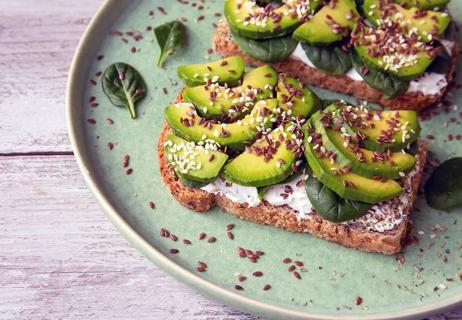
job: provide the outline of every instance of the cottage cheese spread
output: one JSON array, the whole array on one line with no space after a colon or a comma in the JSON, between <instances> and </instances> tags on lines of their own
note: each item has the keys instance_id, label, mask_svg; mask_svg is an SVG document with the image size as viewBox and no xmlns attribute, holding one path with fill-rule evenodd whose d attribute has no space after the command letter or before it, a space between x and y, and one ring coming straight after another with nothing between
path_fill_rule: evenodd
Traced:
<instances>
[{"instance_id":1,"label":"cottage cheese spread","mask_svg":"<svg viewBox=\"0 0 462 320\"><path fill-rule=\"evenodd\" d=\"M448 84L445 75L434 73L426 72L417 79L411 81L407 92L421 92L425 95L432 95L440 93ZM306 54L301 44L299 42L296 48L290 57L293 59L298 60L313 68L317 69L310 60ZM345 75L355 81L363 81L363 79L359 73L355 69L351 69ZM454 45L452 41L443 40L442 43L448 52L451 52Z\"/></svg>"}]
</instances>

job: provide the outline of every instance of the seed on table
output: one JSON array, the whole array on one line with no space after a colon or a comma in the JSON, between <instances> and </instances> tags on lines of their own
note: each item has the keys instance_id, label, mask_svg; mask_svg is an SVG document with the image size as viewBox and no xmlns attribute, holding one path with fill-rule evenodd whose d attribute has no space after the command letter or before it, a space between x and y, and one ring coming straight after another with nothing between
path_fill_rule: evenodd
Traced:
<instances>
[{"instance_id":1,"label":"seed on table","mask_svg":"<svg viewBox=\"0 0 462 320\"><path fill-rule=\"evenodd\" d=\"M230 230L234 229L235 225L233 224L229 224L226 226L226 230L228 231L232 231Z\"/></svg>"},{"instance_id":2,"label":"seed on table","mask_svg":"<svg viewBox=\"0 0 462 320\"><path fill-rule=\"evenodd\" d=\"M133 173L133 169L132 168L128 168L126 171L127 176L128 175L131 175Z\"/></svg>"},{"instance_id":3,"label":"seed on table","mask_svg":"<svg viewBox=\"0 0 462 320\"><path fill-rule=\"evenodd\" d=\"M292 260L289 258L285 258L281 261L286 264L287 264L291 262Z\"/></svg>"},{"instance_id":4,"label":"seed on table","mask_svg":"<svg viewBox=\"0 0 462 320\"><path fill-rule=\"evenodd\" d=\"M170 238L171 240L176 242L178 239L178 237L176 235L172 234L171 234Z\"/></svg>"},{"instance_id":5,"label":"seed on table","mask_svg":"<svg viewBox=\"0 0 462 320\"><path fill-rule=\"evenodd\" d=\"M207 242L212 243L216 242L217 239L215 239L217 238L212 236L208 238Z\"/></svg>"},{"instance_id":6,"label":"seed on table","mask_svg":"<svg viewBox=\"0 0 462 320\"><path fill-rule=\"evenodd\" d=\"M205 268L209 267L208 266L205 262L199 261L198 264L198 266Z\"/></svg>"},{"instance_id":7,"label":"seed on table","mask_svg":"<svg viewBox=\"0 0 462 320\"><path fill-rule=\"evenodd\" d=\"M300 273L299 273L296 271L294 271L293 274L294 277L298 279L301 279L301 277Z\"/></svg>"},{"instance_id":8,"label":"seed on table","mask_svg":"<svg viewBox=\"0 0 462 320\"><path fill-rule=\"evenodd\" d=\"M271 289L271 285L269 284L265 284L263 288L261 289L265 291L266 291L270 289Z\"/></svg>"},{"instance_id":9,"label":"seed on table","mask_svg":"<svg viewBox=\"0 0 462 320\"><path fill-rule=\"evenodd\" d=\"M245 281L247 278L246 276L242 275L238 277L238 280L241 282Z\"/></svg>"},{"instance_id":10,"label":"seed on table","mask_svg":"<svg viewBox=\"0 0 462 320\"><path fill-rule=\"evenodd\" d=\"M154 202L152 201L151 200L148 204L151 209L155 209L155 207L156 207Z\"/></svg>"},{"instance_id":11,"label":"seed on table","mask_svg":"<svg viewBox=\"0 0 462 320\"><path fill-rule=\"evenodd\" d=\"M293 272L296 268L296 266L294 265L290 265L292 266L289 266L288 270L289 272Z\"/></svg>"},{"instance_id":12,"label":"seed on table","mask_svg":"<svg viewBox=\"0 0 462 320\"><path fill-rule=\"evenodd\" d=\"M234 238L234 234L231 232L227 232L227 237L231 240L235 239Z\"/></svg>"},{"instance_id":13,"label":"seed on table","mask_svg":"<svg viewBox=\"0 0 462 320\"><path fill-rule=\"evenodd\" d=\"M176 254L180 252L179 251L178 249L170 249L170 253L172 254Z\"/></svg>"},{"instance_id":14,"label":"seed on table","mask_svg":"<svg viewBox=\"0 0 462 320\"><path fill-rule=\"evenodd\" d=\"M254 253L258 256L260 256L264 255L264 252L263 251L257 251Z\"/></svg>"},{"instance_id":15,"label":"seed on table","mask_svg":"<svg viewBox=\"0 0 462 320\"><path fill-rule=\"evenodd\" d=\"M199 266L195 269L199 272L205 272L206 270L206 268Z\"/></svg>"},{"instance_id":16,"label":"seed on table","mask_svg":"<svg viewBox=\"0 0 462 320\"><path fill-rule=\"evenodd\" d=\"M235 289L241 291L245 289L241 286L236 284L234 287Z\"/></svg>"},{"instance_id":17,"label":"seed on table","mask_svg":"<svg viewBox=\"0 0 462 320\"><path fill-rule=\"evenodd\" d=\"M205 239L206 235L206 233L202 232L199 234L199 239L201 240Z\"/></svg>"},{"instance_id":18,"label":"seed on table","mask_svg":"<svg viewBox=\"0 0 462 320\"><path fill-rule=\"evenodd\" d=\"M253 276L258 277L259 277L263 276L263 272L259 271L255 271L254 273L253 271Z\"/></svg>"},{"instance_id":19,"label":"seed on table","mask_svg":"<svg viewBox=\"0 0 462 320\"><path fill-rule=\"evenodd\" d=\"M304 265L303 262L299 261L296 261L294 262L295 264L296 265L300 267Z\"/></svg>"},{"instance_id":20,"label":"seed on table","mask_svg":"<svg viewBox=\"0 0 462 320\"><path fill-rule=\"evenodd\" d=\"M360 298L359 294L358 296L356 296L355 300L355 304L358 305L360 305L361 304L363 300L361 296Z\"/></svg>"},{"instance_id":21,"label":"seed on table","mask_svg":"<svg viewBox=\"0 0 462 320\"><path fill-rule=\"evenodd\" d=\"M125 168L129 166L130 159L129 155L125 155L123 159L123 167Z\"/></svg>"},{"instance_id":22,"label":"seed on table","mask_svg":"<svg viewBox=\"0 0 462 320\"><path fill-rule=\"evenodd\" d=\"M183 239L182 242L186 245L190 245L191 243L191 241L187 239Z\"/></svg>"}]
</instances>

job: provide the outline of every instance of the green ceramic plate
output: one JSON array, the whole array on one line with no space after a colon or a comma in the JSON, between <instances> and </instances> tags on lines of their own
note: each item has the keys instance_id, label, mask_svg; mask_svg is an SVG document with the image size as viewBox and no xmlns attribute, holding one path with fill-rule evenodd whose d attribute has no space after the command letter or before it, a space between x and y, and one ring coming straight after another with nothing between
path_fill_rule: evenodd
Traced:
<instances>
[{"instance_id":1,"label":"green ceramic plate","mask_svg":"<svg viewBox=\"0 0 462 320\"><path fill-rule=\"evenodd\" d=\"M429 209L421 197L417 203L413 233L419 242L406 247L404 264L392 257L358 252L303 234L295 234L238 220L220 209L199 215L180 206L164 187L159 174L156 147L163 120L163 110L175 97L182 87L175 70L179 65L205 61L218 13L222 11L222 0L197 2L196 6L182 4L178 1L113 1L106 2L92 21L79 46L70 73L68 92L68 119L71 137L77 159L87 182L109 218L134 246L165 271L210 296L252 313L276 319L416 319L454 307L462 301L462 248L461 244L462 220L460 209L447 213ZM128 62L141 72L148 85L147 97L138 107L139 119L131 120L127 111L111 105L102 91L99 72L115 61ZM462 154L462 144L454 137L462 132L462 114L455 107L437 109L431 120L422 122L424 137L430 134L436 138L429 141L430 148L440 160ZM169 58L165 70L155 66L159 51L152 32L148 27L182 17L186 22L189 32L187 48ZM237 246L266 252L256 263L237 256ZM297 267L303 279L298 280L287 270L290 265L280 262L286 257L303 262L304 267ZM459 20L462 16L462 5L454 0L451 11ZM176 241L160 236L162 227L179 237ZM129 155L132 174L127 175L123 163L124 155ZM226 237L227 224L235 224L233 241ZM454 89L449 99L456 104L462 100L458 90ZM208 264L207 271L202 273L195 271L199 260ZM321 90L316 90L324 98L341 97ZM242 284L236 279L239 273L248 277ZM200 232L208 234L205 240L197 239ZM254 271L263 271L262 277L251 276ZM364 300L359 306L355 304L356 295ZM245 290L241 291L233 289L238 282ZM212 235L218 241L211 243L206 240ZM265 284L271 284L271 290L262 290ZM188 239L193 244L185 245L182 239ZM178 249L179 253L171 254L169 249ZM149 207L151 201L156 205L155 210ZM454 139L450 142L448 136L452 132Z\"/></svg>"}]
</instances>

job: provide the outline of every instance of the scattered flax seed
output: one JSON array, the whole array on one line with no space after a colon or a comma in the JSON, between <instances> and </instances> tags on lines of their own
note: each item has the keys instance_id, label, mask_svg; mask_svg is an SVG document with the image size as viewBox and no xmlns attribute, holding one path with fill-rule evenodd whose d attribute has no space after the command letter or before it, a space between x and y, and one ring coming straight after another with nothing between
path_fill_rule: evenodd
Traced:
<instances>
[{"instance_id":1,"label":"scattered flax seed","mask_svg":"<svg viewBox=\"0 0 462 320\"><path fill-rule=\"evenodd\" d=\"M196 269L198 272L205 272L206 270L206 268L199 266L197 266Z\"/></svg>"},{"instance_id":2,"label":"scattered flax seed","mask_svg":"<svg viewBox=\"0 0 462 320\"><path fill-rule=\"evenodd\" d=\"M170 233L167 229L163 228L161 228L160 233L160 234L162 237L166 237L166 238L170 237Z\"/></svg>"},{"instance_id":3,"label":"scattered flax seed","mask_svg":"<svg viewBox=\"0 0 462 320\"><path fill-rule=\"evenodd\" d=\"M165 10L166 9L160 6L157 7L157 8L159 12L165 15L167 14L167 11Z\"/></svg>"},{"instance_id":4,"label":"scattered flax seed","mask_svg":"<svg viewBox=\"0 0 462 320\"><path fill-rule=\"evenodd\" d=\"M153 201L149 201L149 203L148 204L151 209L155 209L156 207L155 203Z\"/></svg>"},{"instance_id":5,"label":"scattered flax seed","mask_svg":"<svg viewBox=\"0 0 462 320\"><path fill-rule=\"evenodd\" d=\"M234 234L231 232L227 232L227 237L231 240L235 239L234 238Z\"/></svg>"},{"instance_id":6,"label":"scattered flax seed","mask_svg":"<svg viewBox=\"0 0 462 320\"><path fill-rule=\"evenodd\" d=\"M172 254L176 254L180 252L178 249L171 249L168 251Z\"/></svg>"},{"instance_id":7,"label":"scattered flax seed","mask_svg":"<svg viewBox=\"0 0 462 320\"><path fill-rule=\"evenodd\" d=\"M296 266L302 267L304 265L303 262L300 261L296 261L294 262Z\"/></svg>"},{"instance_id":8,"label":"scattered flax seed","mask_svg":"<svg viewBox=\"0 0 462 320\"><path fill-rule=\"evenodd\" d=\"M92 102L96 101L96 97L95 96L91 96L89 99L89 103L93 103Z\"/></svg>"},{"instance_id":9,"label":"scattered flax seed","mask_svg":"<svg viewBox=\"0 0 462 320\"><path fill-rule=\"evenodd\" d=\"M213 49L212 48L208 48L207 51L208 54L212 54L213 53Z\"/></svg>"},{"instance_id":10,"label":"scattered flax seed","mask_svg":"<svg viewBox=\"0 0 462 320\"><path fill-rule=\"evenodd\" d=\"M265 284L262 289L263 291L267 291L267 290L271 289L271 285L269 284Z\"/></svg>"},{"instance_id":11,"label":"scattered flax seed","mask_svg":"<svg viewBox=\"0 0 462 320\"><path fill-rule=\"evenodd\" d=\"M96 124L96 120L92 119L87 119L87 121L88 123L93 125Z\"/></svg>"},{"instance_id":12,"label":"scattered flax seed","mask_svg":"<svg viewBox=\"0 0 462 320\"><path fill-rule=\"evenodd\" d=\"M206 233L202 232L199 234L199 240L201 240L205 239L206 235Z\"/></svg>"},{"instance_id":13,"label":"scattered flax seed","mask_svg":"<svg viewBox=\"0 0 462 320\"><path fill-rule=\"evenodd\" d=\"M126 175L131 175L133 173L133 169L132 168L128 168L126 171Z\"/></svg>"},{"instance_id":14,"label":"scattered flax seed","mask_svg":"<svg viewBox=\"0 0 462 320\"><path fill-rule=\"evenodd\" d=\"M136 47L131 47L130 52L132 53L136 53L137 50Z\"/></svg>"},{"instance_id":15,"label":"scattered flax seed","mask_svg":"<svg viewBox=\"0 0 462 320\"><path fill-rule=\"evenodd\" d=\"M292 265L288 267L288 271L291 272L293 272L296 268L296 266L294 265Z\"/></svg>"},{"instance_id":16,"label":"scattered flax seed","mask_svg":"<svg viewBox=\"0 0 462 320\"><path fill-rule=\"evenodd\" d=\"M296 272L298 271L293 271L293 273L292 273L295 278L300 279L301 279L301 277L300 273Z\"/></svg>"},{"instance_id":17,"label":"scattered flax seed","mask_svg":"<svg viewBox=\"0 0 462 320\"><path fill-rule=\"evenodd\" d=\"M216 242L217 239L215 239L217 238L212 236L208 238L207 242L212 243Z\"/></svg>"},{"instance_id":18,"label":"scattered flax seed","mask_svg":"<svg viewBox=\"0 0 462 320\"><path fill-rule=\"evenodd\" d=\"M238 278L239 281L242 282L246 280L248 278L246 276L242 275L241 274Z\"/></svg>"},{"instance_id":19,"label":"scattered flax seed","mask_svg":"<svg viewBox=\"0 0 462 320\"><path fill-rule=\"evenodd\" d=\"M102 75L102 71L99 71L95 73L95 75L96 77L100 77Z\"/></svg>"},{"instance_id":20,"label":"scattered flax seed","mask_svg":"<svg viewBox=\"0 0 462 320\"><path fill-rule=\"evenodd\" d=\"M114 144L112 142L108 142L107 146L109 150L112 150L114 148Z\"/></svg>"},{"instance_id":21,"label":"scattered flax seed","mask_svg":"<svg viewBox=\"0 0 462 320\"><path fill-rule=\"evenodd\" d=\"M191 245L192 244L190 240L186 239L183 239L182 242L186 245Z\"/></svg>"},{"instance_id":22,"label":"scattered flax seed","mask_svg":"<svg viewBox=\"0 0 462 320\"><path fill-rule=\"evenodd\" d=\"M260 250L256 251L255 253L257 256L261 256L265 254L263 251L258 251Z\"/></svg>"},{"instance_id":23,"label":"scattered flax seed","mask_svg":"<svg viewBox=\"0 0 462 320\"><path fill-rule=\"evenodd\" d=\"M286 264L287 264L293 261L289 258L285 258L281 261Z\"/></svg>"},{"instance_id":24,"label":"scattered flax seed","mask_svg":"<svg viewBox=\"0 0 462 320\"><path fill-rule=\"evenodd\" d=\"M242 291L245 289L243 287L237 284L233 287L237 290Z\"/></svg>"},{"instance_id":25,"label":"scattered flax seed","mask_svg":"<svg viewBox=\"0 0 462 320\"><path fill-rule=\"evenodd\" d=\"M362 297L358 295L359 296L356 296L355 300L355 304L357 305L361 305L362 301L363 301Z\"/></svg>"},{"instance_id":26,"label":"scattered flax seed","mask_svg":"<svg viewBox=\"0 0 462 320\"><path fill-rule=\"evenodd\" d=\"M94 87L95 85L96 87L97 83L95 80L91 79L90 82Z\"/></svg>"},{"instance_id":27,"label":"scattered flax seed","mask_svg":"<svg viewBox=\"0 0 462 320\"><path fill-rule=\"evenodd\" d=\"M162 90L164 94L168 94L168 92L167 88L163 87L165 88L162 88Z\"/></svg>"},{"instance_id":28,"label":"scattered flax seed","mask_svg":"<svg viewBox=\"0 0 462 320\"><path fill-rule=\"evenodd\" d=\"M179 239L178 238L176 235L172 234L171 233L170 238L171 240L175 242Z\"/></svg>"},{"instance_id":29,"label":"scattered flax seed","mask_svg":"<svg viewBox=\"0 0 462 320\"><path fill-rule=\"evenodd\" d=\"M102 60L104 57L104 55L100 54L102 55L98 55L97 58L97 60Z\"/></svg>"},{"instance_id":30,"label":"scattered flax seed","mask_svg":"<svg viewBox=\"0 0 462 320\"><path fill-rule=\"evenodd\" d=\"M260 277L263 276L263 272L259 271L254 271L252 275L256 277Z\"/></svg>"},{"instance_id":31,"label":"scattered flax seed","mask_svg":"<svg viewBox=\"0 0 462 320\"><path fill-rule=\"evenodd\" d=\"M233 230L235 226L234 224L229 224L226 226L226 230L229 231Z\"/></svg>"},{"instance_id":32,"label":"scattered flax seed","mask_svg":"<svg viewBox=\"0 0 462 320\"><path fill-rule=\"evenodd\" d=\"M112 119L108 118L107 120L106 118L106 124L110 125L114 124L114 121Z\"/></svg>"},{"instance_id":33,"label":"scattered flax seed","mask_svg":"<svg viewBox=\"0 0 462 320\"><path fill-rule=\"evenodd\" d=\"M130 165L129 164L130 159L129 155L125 155L123 159L123 167L126 168Z\"/></svg>"}]
</instances>

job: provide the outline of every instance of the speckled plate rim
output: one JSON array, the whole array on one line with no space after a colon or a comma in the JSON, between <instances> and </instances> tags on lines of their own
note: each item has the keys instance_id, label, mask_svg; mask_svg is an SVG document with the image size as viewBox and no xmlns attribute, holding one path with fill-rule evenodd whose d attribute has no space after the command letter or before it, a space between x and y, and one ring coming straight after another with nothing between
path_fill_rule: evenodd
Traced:
<instances>
[{"instance_id":1,"label":"speckled plate rim","mask_svg":"<svg viewBox=\"0 0 462 320\"><path fill-rule=\"evenodd\" d=\"M105 194L96 177L90 170L90 162L85 153L86 148L84 144L83 129L79 124L78 112L82 105L82 98L86 84L85 80L87 73L81 70L89 70L90 62L94 57L97 40L107 35L101 31L107 29L114 17L118 17L123 7L127 5L125 1L115 0L106 0L98 10L86 29L78 45L70 68L67 87L66 104L67 122L70 139L76 160L87 184L101 207L109 219L124 237L139 251L160 268L172 276L189 285L206 295L256 315L277 319L283 318L288 319L300 319L313 320L317 319L334 320L357 319L361 320L372 319L376 320L397 319L421 319L432 314L440 313L458 306L462 304L462 295L457 295L435 303L428 304L418 308L413 308L401 311L360 316L349 316L329 315L291 310L237 294L212 283L198 276L177 264L159 251L152 245L142 238L140 234L128 224L111 203L110 197Z\"/></svg>"}]
</instances>

